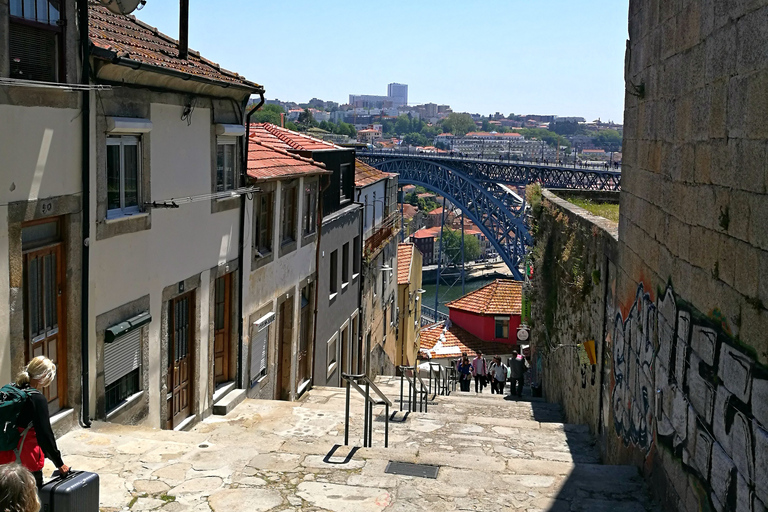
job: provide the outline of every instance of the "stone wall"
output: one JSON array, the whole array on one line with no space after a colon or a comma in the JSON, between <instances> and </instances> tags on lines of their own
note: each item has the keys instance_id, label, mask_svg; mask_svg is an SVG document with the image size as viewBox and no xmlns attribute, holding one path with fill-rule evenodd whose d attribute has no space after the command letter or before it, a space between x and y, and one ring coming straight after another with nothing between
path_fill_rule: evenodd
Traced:
<instances>
[{"instance_id":1,"label":"stone wall","mask_svg":"<svg viewBox=\"0 0 768 512\"><path fill-rule=\"evenodd\" d=\"M615 287L605 291L606 311L612 311L605 330L606 378L599 431L604 459L610 463L634 463L640 467L667 510L765 511L768 503L768 255L768 44L768 1L663 0L630 0L622 186Z\"/></svg>"},{"instance_id":2,"label":"stone wall","mask_svg":"<svg viewBox=\"0 0 768 512\"><path fill-rule=\"evenodd\" d=\"M542 385L545 396L549 401L562 403L568 423L588 424L593 433L598 433L603 377L603 342L607 315L611 315L610 305L604 299L611 276L615 276L618 225L570 203L545 190L540 203L538 197L532 198L535 206L537 244L534 253L534 278L532 282L532 337L534 341L533 366L542 368L536 377ZM596 364L584 364L584 343L592 340L595 344Z\"/></svg>"}]
</instances>

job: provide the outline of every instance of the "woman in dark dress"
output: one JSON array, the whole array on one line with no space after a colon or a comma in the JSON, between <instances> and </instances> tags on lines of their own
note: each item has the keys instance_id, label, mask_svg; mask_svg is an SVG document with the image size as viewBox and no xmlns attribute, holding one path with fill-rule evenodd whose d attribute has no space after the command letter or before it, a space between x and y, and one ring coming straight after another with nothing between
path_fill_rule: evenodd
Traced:
<instances>
[{"instance_id":1,"label":"woman in dark dress","mask_svg":"<svg viewBox=\"0 0 768 512\"><path fill-rule=\"evenodd\" d=\"M470 390L471 373L472 367L470 361L465 353L462 358L457 367L459 375L460 385L460 390L464 392L469 392Z\"/></svg>"},{"instance_id":2,"label":"woman in dark dress","mask_svg":"<svg viewBox=\"0 0 768 512\"><path fill-rule=\"evenodd\" d=\"M16 388L27 391L28 399L19 415L16 426L22 434L17 449L20 453L20 463L30 471L34 477L38 488L42 488L43 482L42 471L45 457L51 460L63 475L69 471L62 459L51 426L47 398L40 392L52 382L56 374L56 366L51 360L43 356L38 356L30 361L24 370L18 374L15 384ZM12 451L0 452L0 464L4 464L16 462L16 453Z\"/></svg>"}]
</instances>

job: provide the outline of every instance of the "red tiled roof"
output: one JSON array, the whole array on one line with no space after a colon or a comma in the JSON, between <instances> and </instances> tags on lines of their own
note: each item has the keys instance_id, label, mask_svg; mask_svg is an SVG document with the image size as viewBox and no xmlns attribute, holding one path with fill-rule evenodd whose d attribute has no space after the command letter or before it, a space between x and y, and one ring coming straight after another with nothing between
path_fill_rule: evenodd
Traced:
<instances>
[{"instance_id":1,"label":"red tiled roof","mask_svg":"<svg viewBox=\"0 0 768 512\"><path fill-rule=\"evenodd\" d=\"M460 357L463 352L467 352L470 360L477 355L478 349L485 355L503 355L510 354L516 347L508 343L494 342L486 342L452 323L446 330L445 321L422 328L420 332L420 352L424 354L429 353L430 359L450 358L454 359Z\"/></svg>"},{"instance_id":2,"label":"red tiled roof","mask_svg":"<svg viewBox=\"0 0 768 512\"><path fill-rule=\"evenodd\" d=\"M284 149L274 147L261 141L251 138L248 149L247 175L256 180L265 180L277 178L285 178L310 174L326 174L331 172L326 170L324 164L290 153Z\"/></svg>"},{"instance_id":3,"label":"red tiled roof","mask_svg":"<svg viewBox=\"0 0 768 512\"><path fill-rule=\"evenodd\" d=\"M414 248L415 250L415 245L410 243L400 243L398 246L397 262L398 270L398 275L397 280L398 284L409 284Z\"/></svg>"},{"instance_id":4,"label":"red tiled roof","mask_svg":"<svg viewBox=\"0 0 768 512\"><path fill-rule=\"evenodd\" d=\"M419 198L436 197L436 194L427 192L425 193L423 193L417 194L418 199Z\"/></svg>"},{"instance_id":5,"label":"red tiled roof","mask_svg":"<svg viewBox=\"0 0 768 512\"><path fill-rule=\"evenodd\" d=\"M438 207L428 212L429 215L442 215L443 211L443 209L442 207Z\"/></svg>"},{"instance_id":6,"label":"red tiled roof","mask_svg":"<svg viewBox=\"0 0 768 512\"><path fill-rule=\"evenodd\" d=\"M262 86L247 80L238 74L222 68L217 64L204 58L197 52L190 50L187 60L179 58L179 42L130 15L118 15L114 14L94 0L89 0L89 39L96 49L113 54L112 59L128 60L136 63L150 65L223 84L240 86L255 91L263 91Z\"/></svg>"},{"instance_id":7,"label":"red tiled roof","mask_svg":"<svg viewBox=\"0 0 768 512\"><path fill-rule=\"evenodd\" d=\"M355 160L355 186L359 187L363 187L391 177L394 175L392 174L381 171L359 160Z\"/></svg>"},{"instance_id":8,"label":"red tiled roof","mask_svg":"<svg viewBox=\"0 0 768 512\"><path fill-rule=\"evenodd\" d=\"M437 227L427 228L423 228L413 233L411 237L418 238L434 238L438 237L440 231L440 227L438 225Z\"/></svg>"},{"instance_id":9,"label":"red tiled roof","mask_svg":"<svg viewBox=\"0 0 768 512\"><path fill-rule=\"evenodd\" d=\"M251 133L258 129L260 136L264 136L263 131L282 142L284 147L298 151L307 151L328 150L345 149L331 143L297 132L292 131L269 123L253 123L251 126Z\"/></svg>"},{"instance_id":10,"label":"red tiled roof","mask_svg":"<svg viewBox=\"0 0 768 512\"><path fill-rule=\"evenodd\" d=\"M488 315L504 315L521 314L522 282L512 280L499 279L456 300L450 302L445 305L451 309L456 309L473 313Z\"/></svg>"},{"instance_id":11,"label":"red tiled roof","mask_svg":"<svg viewBox=\"0 0 768 512\"><path fill-rule=\"evenodd\" d=\"M405 219L410 219L414 217L418 212L418 207L414 206L410 204L403 204L402 207L402 214Z\"/></svg>"}]
</instances>

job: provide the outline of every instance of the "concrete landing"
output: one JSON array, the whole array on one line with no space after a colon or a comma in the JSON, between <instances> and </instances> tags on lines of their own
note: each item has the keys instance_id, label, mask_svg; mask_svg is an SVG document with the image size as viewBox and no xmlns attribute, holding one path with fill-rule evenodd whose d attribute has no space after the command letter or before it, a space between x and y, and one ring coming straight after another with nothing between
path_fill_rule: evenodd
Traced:
<instances>
[{"instance_id":1,"label":"concrete landing","mask_svg":"<svg viewBox=\"0 0 768 512\"><path fill-rule=\"evenodd\" d=\"M333 446L343 444L344 389L315 388L300 403L246 399L226 416L211 416L188 432L173 432L95 422L92 429L73 431L58 441L67 465L101 474L101 511L143 510L214 512L259 511L291 512L308 511L363 512L394 511L657 511L649 499L645 484L634 467L601 466L590 435L583 426L540 420L559 414L559 407L541 402L517 402L487 395L438 397L430 413L410 413L406 423L390 422L390 449L383 448L384 425L383 406L375 409L373 448L338 447L330 457ZM395 475L383 472L390 460L440 466L436 480ZM350 442L362 447L362 399L353 398ZM384 380L381 384L390 398L396 398L391 385Z\"/></svg>"}]
</instances>

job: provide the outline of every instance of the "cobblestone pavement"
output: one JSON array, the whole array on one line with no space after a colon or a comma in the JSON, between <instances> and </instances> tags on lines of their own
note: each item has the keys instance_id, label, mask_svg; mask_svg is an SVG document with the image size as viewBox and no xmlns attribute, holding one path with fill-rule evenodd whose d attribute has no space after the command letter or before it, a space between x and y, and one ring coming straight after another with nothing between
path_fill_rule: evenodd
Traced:
<instances>
[{"instance_id":1,"label":"cobblestone pavement","mask_svg":"<svg viewBox=\"0 0 768 512\"><path fill-rule=\"evenodd\" d=\"M634 467L600 465L592 437L584 426L559 424L560 408L543 402L510 401L498 396L455 393L448 397L438 397L426 413L410 413L402 423L404 413L398 412L390 425L390 448L383 448L384 414L376 409L372 448L361 448L345 463L351 447L340 446L330 459L327 455L334 445L343 445L344 390L317 387L301 402L246 400L225 417L209 417L189 432L176 432L95 422L91 429L71 431L58 442L68 464L75 468L98 472L101 478L101 510L112 512L128 510L195 511L294 511L372 512L377 511L654 511L645 484ZM390 460L440 466L437 480L387 474L385 469ZM362 445L362 400L353 399L350 444ZM390 397L399 396L399 381L381 379L382 387Z\"/></svg>"}]
</instances>

